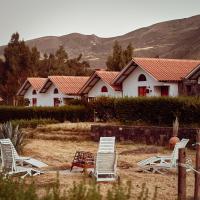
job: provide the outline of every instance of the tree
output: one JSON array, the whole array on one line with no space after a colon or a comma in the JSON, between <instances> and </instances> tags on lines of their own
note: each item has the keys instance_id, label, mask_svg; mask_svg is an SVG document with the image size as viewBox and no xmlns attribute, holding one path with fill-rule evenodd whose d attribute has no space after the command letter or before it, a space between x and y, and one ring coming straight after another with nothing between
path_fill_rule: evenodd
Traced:
<instances>
[{"instance_id":1,"label":"tree","mask_svg":"<svg viewBox=\"0 0 200 200\"><path fill-rule=\"evenodd\" d=\"M88 75L91 73L90 66L88 62L86 61L81 61L82 59L82 54L79 54L79 56L75 58L71 59L70 58L67 62L67 66L66 70L67 68L66 74L69 75L79 76Z\"/></svg>"},{"instance_id":2,"label":"tree","mask_svg":"<svg viewBox=\"0 0 200 200\"><path fill-rule=\"evenodd\" d=\"M30 64L31 76L35 77L38 76L39 76L40 66L40 52L36 49L38 48L34 47L31 49L30 61L31 59L30 63L32 64Z\"/></svg>"},{"instance_id":3,"label":"tree","mask_svg":"<svg viewBox=\"0 0 200 200\"><path fill-rule=\"evenodd\" d=\"M7 88L7 93L9 90L9 95L5 95L5 94L2 90L2 93L6 96L2 98L9 98L5 101L9 103L13 102L15 96L17 91L22 84L30 73L31 57L31 53L29 48L25 43L23 40L19 41L19 35L18 33L14 33L11 37L11 39L7 46L4 50L5 64L5 72L6 76L4 82L3 88Z\"/></svg>"},{"instance_id":4,"label":"tree","mask_svg":"<svg viewBox=\"0 0 200 200\"><path fill-rule=\"evenodd\" d=\"M66 65L68 59L68 55L64 48L62 47L64 46L60 46L58 50L56 51L55 56L55 62L53 67L50 72L50 74L63 75L63 72L67 71L66 70L65 68L67 67L67 63Z\"/></svg>"},{"instance_id":5,"label":"tree","mask_svg":"<svg viewBox=\"0 0 200 200\"><path fill-rule=\"evenodd\" d=\"M124 58L123 62L125 65L129 63L133 57L133 48L131 43L129 43L127 47L123 52L123 60Z\"/></svg>"},{"instance_id":6,"label":"tree","mask_svg":"<svg viewBox=\"0 0 200 200\"><path fill-rule=\"evenodd\" d=\"M115 41L113 46L113 50L112 55L108 56L106 63L107 67L108 70L115 71L119 71L132 59L133 53L133 48L131 44L130 43L124 51L117 41Z\"/></svg>"},{"instance_id":7,"label":"tree","mask_svg":"<svg viewBox=\"0 0 200 200\"><path fill-rule=\"evenodd\" d=\"M123 53L122 48L119 44L118 41L115 41L113 47L113 51L112 56L109 56L107 61L106 64L108 69L112 71L120 71L122 69L123 65Z\"/></svg>"},{"instance_id":8,"label":"tree","mask_svg":"<svg viewBox=\"0 0 200 200\"><path fill-rule=\"evenodd\" d=\"M77 57L70 59L69 60L68 55L63 46L60 46L58 50L54 53L50 53L49 56L46 52L42 57L36 47L30 48L26 45L24 41L20 39L19 33L14 33L11 38L7 46L4 50L4 60L0 59L0 96L4 99L7 104L12 104L16 98L16 93L27 78L29 76L33 76L46 77L50 75L86 75L90 74L91 70L89 68L90 66L88 62L82 60L82 53Z\"/></svg>"}]
</instances>

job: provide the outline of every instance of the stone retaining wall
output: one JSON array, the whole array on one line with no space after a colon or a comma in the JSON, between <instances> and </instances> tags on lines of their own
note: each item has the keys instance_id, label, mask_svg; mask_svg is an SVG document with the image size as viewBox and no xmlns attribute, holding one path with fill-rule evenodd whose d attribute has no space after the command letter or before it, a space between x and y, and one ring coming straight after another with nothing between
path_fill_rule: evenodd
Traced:
<instances>
[{"instance_id":1,"label":"stone retaining wall","mask_svg":"<svg viewBox=\"0 0 200 200\"><path fill-rule=\"evenodd\" d=\"M165 127L145 126L123 126L115 125L117 126L99 125L92 125L91 129L91 133L92 139L95 141L99 141L100 136L114 136L116 137L118 141L123 141L130 140L139 143L154 144L164 146L168 145L169 139L171 138L172 134L172 127ZM181 128L180 127L178 136L180 139L185 138L190 139L189 146L191 146L191 144L195 143L196 133L197 129L191 128Z\"/></svg>"}]
</instances>

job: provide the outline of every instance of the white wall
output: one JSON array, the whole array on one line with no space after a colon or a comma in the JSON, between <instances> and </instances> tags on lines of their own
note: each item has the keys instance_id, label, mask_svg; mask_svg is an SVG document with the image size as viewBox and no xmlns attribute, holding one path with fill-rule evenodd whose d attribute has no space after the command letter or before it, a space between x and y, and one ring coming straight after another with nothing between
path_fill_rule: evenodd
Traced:
<instances>
[{"instance_id":1,"label":"white wall","mask_svg":"<svg viewBox=\"0 0 200 200\"><path fill-rule=\"evenodd\" d=\"M34 95L32 94L33 88L31 85L25 94L24 97L24 99L29 99L30 103L29 106L32 106L32 98L37 98L38 99L38 93L36 90L37 94ZM39 100L37 100L37 101L38 101Z\"/></svg>"},{"instance_id":2,"label":"white wall","mask_svg":"<svg viewBox=\"0 0 200 200\"><path fill-rule=\"evenodd\" d=\"M29 107L30 106L32 106L32 98L37 98L37 106L54 106L54 98L59 98L61 102L60 105L64 105L64 98L80 98L76 96L67 95L63 94L59 91L58 90L58 94L54 94L54 89L57 88L53 85L51 85L49 89L45 92L47 93L38 93L38 91L37 90L37 95L32 95L32 91L33 89L31 86L28 90L24 96L24 98L28 98L30 101Z\"/></svg>"},{"instance_id":3,"label":"white wall","mask_svg":"<svg viewBox=\"0 0 200 200\"><path fill-rule=\"evenodd\" d=\"M122 97L122 92L120 91L115 91L111 86L100 79L90 90L88 93L88 97L96 97L103 96L118 97ZM108 92L101 92L101 88L104 86L106 86L108 90Z\"/></svg>"},{"instance_id":4,"label":"white wall","mask_svg":"<svg viewBox=\"0 0 200 200\"><path fill-rule=\"evenodd\" d=\"M138 67L123 81L122 86L123 92L123 96L131 96L135 97L138 96L138 87L141 86L145 86L152 91L146 95L149 96L161 96L160 87L155 87L157 86L169 86L169 96L178 96L178 83L168 83L160 82L156 80L150 75L142 69L139 67ZM142 74L144 74L146 77L146 81L138 81L138 77Z\"/></svg>"}]
</instances>

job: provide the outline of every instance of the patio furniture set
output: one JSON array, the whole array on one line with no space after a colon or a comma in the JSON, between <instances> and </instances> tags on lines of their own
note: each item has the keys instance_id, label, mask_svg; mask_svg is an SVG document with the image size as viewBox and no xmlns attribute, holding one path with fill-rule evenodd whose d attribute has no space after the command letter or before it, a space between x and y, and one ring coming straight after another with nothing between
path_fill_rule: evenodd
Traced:
<instances>
[{"instance_id":1,"label":"patio furniture set","mask_svg":"<svg viewBox=\"0 0 200 200\"><path fill-rule=\"evenodd\" d=\"M89 167L94 169L92 173L95 178L97 182L105 182L114 181L118 179L117 170L117 154L115 144L115 137L101 137L99 143L98 151L95 159L93 154L89 152L79 151L76 152L71 166L71 172L75 166L84 169L82 170L87 170ZM38 175L44 173L42 169L43 167L47 167L48 165L40 161L30 157L25 157L19 156L15 148L10 139L0 139L1 165L2 172L5 176L19 174L23 178L27 176L27 175L32 176ZM171 155L167 156L154 156L141 161L137 163L139 171L156 173L162 173L167 170L177 168L178 164L178 150L185 147L189 141L188 139L183 139L176 144L173 151Z\"/></svg>"}]
</instances>

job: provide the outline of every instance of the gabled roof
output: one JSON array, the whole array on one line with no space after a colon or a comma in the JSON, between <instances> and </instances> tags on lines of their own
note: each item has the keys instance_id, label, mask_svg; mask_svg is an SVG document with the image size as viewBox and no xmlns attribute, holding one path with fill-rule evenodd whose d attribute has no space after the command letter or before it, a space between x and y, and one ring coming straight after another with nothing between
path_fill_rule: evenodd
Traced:
<instances>
[{"instance_id":1,"label":"gabled roof","mask_svg":"<svg viewBox=\"0 0 200 200\"><path fill-rule=\"evenodd\" d=\"M131 62L125 67L115 79L112 84L121 84L129 75L135 68L139 66L140 67L155 79L159 81L174 82L180 81L184 78L194 70L199 67L200 63L200 60L192 60L174 59L154 58L133 58Z\"/></svg>"},{"instance_id":2,"label":"gabled roof","mask_svg":"<svg viewBox=\"0 0 200 200\"><path fill-rule=\"evenodd\" d=\"M46 78L34 77L28 77L27 79L21 87L17 93L17 95L22 96L26 93L28 89L32 86L33 89L37 91L39 91L42 87L47 79Z\"/></svg>"},{"instance_id":3,"label":"gabled roof","mask_svg":"<svg viewBox=\"0 0 200 200\"><path fill-rule=\"evenodd\" d=\"M79 90L79 94L87 94L91 88L93 88L96 83L101 79L104 82L111 86L114 90L119 91L121 90L121 88L116 86L112 84L113 81L119 73L120 72L109 71L105 71L101 70L103 71L97 71L93 73L83 87Z\"/></svg>"},{"instance_id":4,"label":"gabled roof","mask_svg":"<svg viewBox=\"0 0 200 200\"><path fill-rule=\"evenodd\" d=\"M55 85L55 86L58 90L64 94L72 95L76 95L80 89L85 84L89 77L83 76L49 76L42 88L40 89L40 93L44 93L49 89L52 84Z\"/></svg>"}]
</instances>

